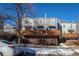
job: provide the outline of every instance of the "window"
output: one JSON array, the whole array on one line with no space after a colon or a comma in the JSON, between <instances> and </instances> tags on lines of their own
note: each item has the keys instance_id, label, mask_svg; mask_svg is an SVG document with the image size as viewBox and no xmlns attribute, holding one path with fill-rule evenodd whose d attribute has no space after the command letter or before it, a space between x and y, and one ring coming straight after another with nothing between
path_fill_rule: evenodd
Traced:
<instances>
[{"instance_id":1,"label":"window","mask_svg":"<svg viewBox=\"0 0 79 59\"><path fill-rule=\"evenodd\" d=\"M44 26L36 26L35 29L40 30L44 30Z\"/></svg>"},{"instance_id":2,"label":"window","mask_svg":"<svg viewBox=\"0 0 79 59\"><path fill-rule=\"evenodd\" d=\"M53 29L57 29L56 28L55 26L49 26L49 30Z\"/></svg>"}]
</instances>

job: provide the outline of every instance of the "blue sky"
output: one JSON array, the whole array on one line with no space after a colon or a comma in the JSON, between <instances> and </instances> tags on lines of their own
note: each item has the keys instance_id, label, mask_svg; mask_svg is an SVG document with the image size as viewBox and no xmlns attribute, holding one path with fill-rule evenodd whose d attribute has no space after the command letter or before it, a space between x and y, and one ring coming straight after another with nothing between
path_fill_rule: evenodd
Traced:
<instances>
[{"instance_id":1,"label":"blue sky","mask_svg":"<svg viewBox=\"0 0 79 59\"><path fill-rule=\"evenodd\" d=\"M33 8L35 12L34 16L36 17L40 17L38 18L43 17L43 19L45 15L45 11L47 14L48 19L49 18L53 18L54 17L59 18L66 21L71 22L73 19L73 21L78 20L79 14L79 3L35 3L34 5L33 3ZM13 11L9 11L7 12L11 15L14 15L14 12ZM5 4L0 4L0 13L3 6L4 5L6 4L4 3ZM7 6L10 7L11 5L7 3ZM10 23L12 22L8 20L8 21L5 22ZM14 24L14 23L13 22L13 24Z\"/></svg>"},{"instance_id":2,"label":"blue sky","mask_svg":"<svg viewBox=\"0 0 79 59\"><path fill-rule=\"evenodd\" d=\"M36 17L44 17L45 11L47 14L47 16L48 18L53 17L51 18L56 17L66 21L72 21L73 19L73 21L77 20L77 19L79 15L79 4L75 3L76 4L72 3L67 4L69 3L50 3L52 4L49 3L45 4L44 2L43 4L41 3L39 4L35 4L36 13Z\"/></svg>"}]
</instances>

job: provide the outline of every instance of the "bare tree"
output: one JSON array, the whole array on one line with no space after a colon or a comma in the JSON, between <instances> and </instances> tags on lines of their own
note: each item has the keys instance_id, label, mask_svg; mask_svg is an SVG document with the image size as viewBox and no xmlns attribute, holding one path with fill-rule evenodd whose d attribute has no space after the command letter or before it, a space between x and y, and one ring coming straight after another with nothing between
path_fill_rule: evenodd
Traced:
<instances>
[{"instance_id":1,"label":"bare tree","mask_svg":"<svg viewBox=\"0 0 79 59\"><path fill-rule=\"evenodd\" d=\"M21 24L22 23L22 19L24 14L26 14L27 17L29 17L27 16L28 13L32 14L32 4L27 4L27 3L25 3L23 4L23 3L12 3L13 4L7 5L7 4L4 4L4 7L2 7L3 8L3 13L2 13L3 15L2 16L3 16L3 19L8 19L8 18L14 21L14 22L16 22L16 29L18 34L18 44L20 44L20 41L21 41L22 37L21 33L20 32L22 27L21 27L22 24ZM13 15L10 15L9 12L12 12L13 13ZM14 13L13 12L14 12ZM32 16L32 15L31 16Z\"/></svg>"}]
</instances>

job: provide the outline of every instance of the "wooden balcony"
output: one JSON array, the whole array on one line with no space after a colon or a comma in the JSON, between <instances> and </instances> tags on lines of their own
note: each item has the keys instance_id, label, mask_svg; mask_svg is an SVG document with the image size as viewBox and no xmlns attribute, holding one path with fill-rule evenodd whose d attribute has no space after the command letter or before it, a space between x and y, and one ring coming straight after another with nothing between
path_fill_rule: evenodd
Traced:
<instances>
[{"instance_id":1,"label":"wooden balcony","mask_svg":"<svg viewBox=\"0 0 79 59\"><path fill-rule=\"evenodd\" d=\"M42 36L46 36L44 35L49 36L59 36L60 35L60 31L58 30L30 30L32 31L27 30L23 30L22 29L21 34L25 36L26 35L27 36L32 35L39 36L37 37Z\"/></svg>"},{"instance_id":2,"label":"wooden balcony","mask_svg":"<svg viewBox=\"0 0 79 59\"><path fill-rule=\"evenodd\" d=\"M67 33L62 35L65 37L63 38L78 38L79 34L75 34Z\"/></svg>"},{"instance_id":3,"label":"wooden balcony","mask_svg":"<svg viewBox=\"0 0 79 59\"><path fill-rule=\"evenodd\" d=\"M58 36L62 33L61 32L60 30L48 30L47 33L49 35L54 35Z\"/></svg>"}]
</instances>

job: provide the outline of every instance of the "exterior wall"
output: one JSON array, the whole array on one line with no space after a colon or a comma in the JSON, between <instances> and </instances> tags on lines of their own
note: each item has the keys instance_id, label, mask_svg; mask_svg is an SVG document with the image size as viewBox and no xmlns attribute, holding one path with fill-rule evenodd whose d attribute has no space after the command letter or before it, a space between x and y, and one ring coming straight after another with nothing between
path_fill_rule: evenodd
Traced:
<instances>
[{"instance_id":1,"label":"exterior wall","mask_svg":"<svg viewBox=\"0 0 79 59\"><path fill-rule=\"evenodd\" d=\"M25 26L41 26L41 25L46 27L51 25L52 26L56 26L57 28L57 23L61 21L56 18L26 18L26 17L22 19L22 28L25 28Z\"/></svg>"},{"instance_id":2,"label":"exterior wall","mask_svg":"<svg viewBox=\"0 0 79 59\"><path fill-rule=\"evenodd\" d=\"M79 23L77 23L76 30L77 34L79 34Z\"/></svg>"},{"instance_id":3,"label":"exterior wall","mask_svg":"<svg viewBox=\"0 0 79 59\"><path fill-rule=\"evenodd\" d=\"M32 18L27 18L29 17L26 18L25 16L22 20L22 29L25 29L26 26L34 26L34 22Z\"/></svg>"},{"instance_id":4,"label":"exterior wall","mask_svg":"<svg viewBox=\"0 0 79 59\"><path fill-rule=\"evenodd\" d=\"M47 25L45 26L54 25L54 27L57 23L58 18L57 20L57 18L37 18L32 20L34 20L34 22L38 22L34 24L37 26L38 25L43 25L43 26Z\"/></svg>"},{"instance_id":5,"label":"exterior wall","mask_svg":"<svg viewBox=\"0 0 79 59\"><path fill-rule=\"evenodd\" d=\"M76 23L61 23L62 29L62 34L67 33L69 33L68 29L69 31L70 29L75 31L73 32L76 33Z\"/></svg>"}]
</instances>

